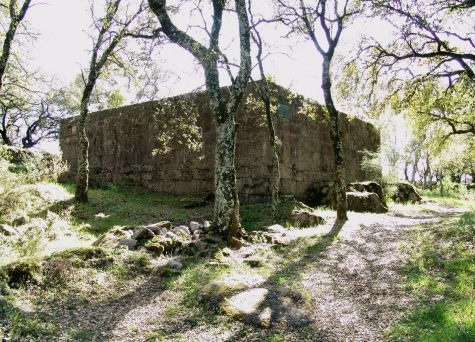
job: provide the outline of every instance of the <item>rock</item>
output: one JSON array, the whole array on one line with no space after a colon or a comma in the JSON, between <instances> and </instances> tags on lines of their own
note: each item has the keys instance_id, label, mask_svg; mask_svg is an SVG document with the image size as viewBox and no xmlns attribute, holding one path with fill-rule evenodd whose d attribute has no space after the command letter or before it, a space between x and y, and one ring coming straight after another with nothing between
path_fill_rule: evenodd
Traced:
<instances>
[{"instance_id":1,"label":"rock","mask_svg":"<svg viewBox=\"0 0 475 342\"><path fill-rule=\"evenodd\" d=\"M176 260L171 260L168 262L168 266L173 269L177 270L181 270L183 268L183 264L180 262Z\"/></svg>"},{"instance_id":2,"label":"rock","mask_svg":"<svg viewBox=\"0 0 475 342\"><path fill-rule=\"evenodd\" d=\"M224 257L225 256L230 256L232 252L229 248L226 247L221 250L221 251Z\"/></svg>"},{"instance_id":3,"label":"rock","mask_svg":"<svg viewBox=\"0 0 475 342\"><path fill-rule=\"evenodd\" d=\"M188 227L183 225L176 227L172 229L172 231L174 234L178 234L182 233L188 235L190 235L190 231Z\"/></svg>"},{"instance_id":4,"label":"rock","mask_svg":"<svg viewBox=\"0 0 475 342\"><path fill-rule=\"evenodd\" d=\"M325 220L314 211L305 208L293 210L290 219L290 223L294 226L301 228L316 226L325 223Z\"/></svg>"},{"instance_id":5,"label":"rock","mask_svg":"<svg viewBox=\"0 0 475 342\"><path fill-rule=\"evenodd\" d=\"M206 220L203 222L203 226L202 227L204 232L208 232L210 230L211 224L209 221Z\"/></svg>"},{"instance_id":6,"label":"rock","mask_svg":"<svg viewBox=\"0 0 475 342\"><path fill-rule=\"evenodd\" d=\"M388 208L382 204L379 197L376 193L368 192L346 192L347 196L348 208L349 211L359 212L382 213L386 213L388 210Z\"/></svg>"},{"instance_id":7,"label":"rock","mask_svg":"<svg viewBox=\"0 0 475 342\"><path fill-rule=\"evenodd\" d=\"M130 238L137 240L144 239L148 239L153 238L155 234L149 229L145 227L138 227Z\"/></svg>"},{"instance_id":8,"label":"rock","mask_svg":"<svg viewBox=\"0 0 475 342\"><path fill-rule=\"evenodd\" d=\"M363 182L358 182L350 183L349 186L355 190L357 192L369 192L376 193L380 199L381 203L385 206L387 205L386 202L382 187L379 183L372 181L367 181ZM351 190L349 190L349 192L354 192Z\"/></svg>"},{"instance_id":9,"label":"rock","mask_svg":"<svg viewBox=\"0 0 475 342\"><path fill-rule=\"evenodd\" d=\"M228 315L232 317L245 318L246 316L255 314L260 306L264 301L269 291L264 288L253 288L248 290L243 291L229 298L225 298L221 305L222 310Z\"/></svg>"},{"instance_id":10,"label":"rock","mask_svg":"<svg viewBox=\"0 0 475 342\"><path fill-rule=\"evenodd\" d=\"M191 232L193 232L197 230L201 229L202 225L199 223L195 221L191 221L189 225Z\"/></svg>"},{"instance_id":11,"label":"rock","mask_svg":"<svg viewBox=\"0 0 475 342\"><path fill-rule=\"evenodd\" d=\"M18 234L18 231L14 228L6 224L0 224L0 234L2 234L6 236L10 236Z\"/></svg>"},{"instance_id":12,"label":"rock","mask_svg":"<svg viewBox=\"0 0 475 342\"><path fill-rule=\"evenodd\" d=\"M161 228L159 232L160 235L166 235L168 233L168 229L164 227L165 228Z\"/></svg>"},{"instance_id":13,"label":"rock","mask_svg":"<svg viewBox=\"0 0 475 342\"><path fill-rule=\"evenodd\" d=\"M414 186L412 184L405 182L401 182L396 185L397 189L392 198L394 201L404 203L412 202L413 203L421 202L422 198L421 197Z\"/></svg>"},{"instance_id":14,"label":"rock","mask_svg":"<svg viewBox=\"0 0 475 342\"><path fill-rule=\"evenodd\" d=\"M239 249L243 247L249 246L249 245L244 239L240 238L230 237L232 238L228 238L228 246L230 246L232 248Z\"/></svg>"},{"instance_id":15,"label":"rock","mask_svg":"<svg viewBox=\"0 0 475 342\"><path fill-rule=\"evenodd\" d=\"M138 241L134 239L126 238L121 240L120 240L117 245L118 247L121 246L126 246L129 250L133 250L137 247L138 243Z\"/></svg>"},{"instance_id":16,"label":"rock","mask_svg":"<svg viewBox=\"0 0 475 342\"><path fill-rule=\"evenodd\" d=\"M286 233L286 229L282 226L278 224L275 224L270 226L265 229L269 232L276 233L284 234Z\"/></svg>"},{"instance_id":17,"label":"rock","mask_svg":"<svg viewBox=\"0 0 475 342\"><path fill-rule=\"evenodd\" d=\"M264 266L264 262L262 258L254 258L250 259L245 259L244 262L245 263L251 267L254 268L260 267Z\"/></svg>"},{"instance_id":18,"label":"rock","mask_svg":"<svg viewBox=\"0 0 475 342\"><path fill-rule=\"evenodd\" d=\"M144 227L152 231L153 233L158 235L162 229L163 228L167 229L168 230L172 229L173 226L172 225L170 221L160 221L160 222L152 224L146 226Z\"/></svg>"},{"instance_id":19,"label":"rock","mask_svg":"<svg viewBox=\"0 0 475 342\"><path fill-rule=\"evenodd\" d=\"M265 309L260 312L257 318L257 322L256 322L260 327L265 328L267 329L271 327L272 323L272 310L268 307L265 308Z\"/></svg>"}]
</instances>

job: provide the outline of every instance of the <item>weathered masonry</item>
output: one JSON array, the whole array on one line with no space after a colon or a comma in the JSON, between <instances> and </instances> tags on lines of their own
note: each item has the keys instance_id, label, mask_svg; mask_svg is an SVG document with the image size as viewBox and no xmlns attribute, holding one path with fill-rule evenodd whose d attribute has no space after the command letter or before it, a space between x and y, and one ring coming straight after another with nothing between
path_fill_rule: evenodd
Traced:
<instances>
[{"instance_id":1,"label":"weathered masonry","mask_svg":"<svg viewBox=\"0 0 475 342\"><path fill-rule=\"evenodd\" d=\"M87 125L87 131L90 142L91 181L134 184L161 192L185 195L204 195L214 192L214 162L215 128L214 120L209 108L206 94L201 92L91 113ZM278 150L281 164L281 193L294 195L298 198L303 196L307 188L315 181L332 179L333 155L328 126L321 106L289 92L273 84L275 102L274 111L276 133L280 142ZM271 165L271 154L265 117L254 86L250 85L236 118L239 125L236 150L236 164L240 197L242 201L258 201L268 197L270 193L269 180ZM341 125L348 181L358 181L366 179L360 164L363 150L376 151L380 144L379 132L370 124L358 119L350 119L341 113ZM73 176L77 165L77 140L74 116L61 122L60 144L64 159L70 165Z\"/></svg>"}]
</instances>

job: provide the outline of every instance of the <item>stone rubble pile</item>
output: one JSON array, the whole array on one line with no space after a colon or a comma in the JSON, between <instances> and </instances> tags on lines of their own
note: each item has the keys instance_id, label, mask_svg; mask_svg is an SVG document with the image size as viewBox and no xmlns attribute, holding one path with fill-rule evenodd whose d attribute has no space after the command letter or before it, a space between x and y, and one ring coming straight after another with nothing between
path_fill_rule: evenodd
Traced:
<instances>
[{"instance_id":1,"label":"stone rubble pile","mask_svg":"<svg viewBox=\"0 0 475 342\"><path fill-rule=\"evenodd\" d=\"M182 225L174 227L169 221L162 221L160 222L143 226L137 226L117 227L103 235L97 240L92 245L109 248L126 248L130 250L145 250L158 255L165 254L175 254L184 251L192 251L193 253L202 251L206 248L206 244L200 239L210 231L210 222L206 221L199 223L194 221L190 222L189 226Z\"/></svg>"}]
</instances>

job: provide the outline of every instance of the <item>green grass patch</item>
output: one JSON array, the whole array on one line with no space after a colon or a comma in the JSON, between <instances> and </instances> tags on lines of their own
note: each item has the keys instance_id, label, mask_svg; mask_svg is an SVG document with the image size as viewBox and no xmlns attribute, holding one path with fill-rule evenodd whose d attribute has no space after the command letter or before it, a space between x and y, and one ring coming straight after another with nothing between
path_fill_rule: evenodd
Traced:
<instances>
[{"instance_id":1,"label":"green grass patch","mask_svg":"<svg viewBox=\"0 0 475 342\"><path fill-rule=\"evenodd\" d=\"M475 341L475 247L473 236L475 212L468 212L459 218L447 220L437 225L424 225L424 230L420 231L412 243L407 247L411 255L410 260L405 267L406 283L407 290L414 294L419 301L419 305L410 313L409 318L389 331L388 335L392 340L425 342L434 341Z\"/></svg>"},{"instance_id":2,"label":"green grass patch","mask_svg":"<svg viewBox=\"0 0 475 342\"><path fill-rule=\"evenodd\" d=\"M112 186L107 188L94 188L89 190L89 203L83 204L70 202L57 204L52 211L59 212L70 210L73 224L83 231L97 236L106 232L114 226L142 225L169 219L174 225L187 224L192 220L202 221L212 216L212 204L190 208L190 198L186 198L153 192L142 188L134 187L122 187ZM69 184L64 186L70 193L74 193L74 185Z\"/></svg>"}]
</instances>

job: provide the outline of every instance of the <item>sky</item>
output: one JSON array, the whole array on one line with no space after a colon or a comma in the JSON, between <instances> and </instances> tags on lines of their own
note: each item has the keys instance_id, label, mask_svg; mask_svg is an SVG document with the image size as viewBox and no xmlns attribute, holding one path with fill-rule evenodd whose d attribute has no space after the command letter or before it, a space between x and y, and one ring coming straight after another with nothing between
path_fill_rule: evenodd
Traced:
<instances>
[{"instance_id":1,"label":"sky","mask_svg":"<svg viewBox=\"0 0 475 342\"><path fill-rule=\"evenodd\" d=\"M30 27L40 35L30 51L33 65L48 75L54 76L58 83L65 86L72 82L81 69L88 64L91 45L91 41L86 32L90 26L90 15L87 0L40 0L30 11L27 17ZM287 32L272 26L267 26L263 32L264 39L272 46L272 53L266 61L266 74L271 75L279 84L307 97L323 102L321 86L321 57L311 43L299 37L294 37L286 40L281 37ZM159 49L159 53L155 56L164 70L177 77L170 77L169 82L161 86L161 97L165 97L190 92L204 85L203 73L189 53L176 45L168 45ZM231 57L238 52L237 22L233 14L224 21L222 36L223 46L229 46ZM368 29L384 36L388 29L369 27L364 22L343 33L339 52L351 49L356 37ZM186 12L173 18L182 29L190 19ZM256 13L260 10L271 12L267 1L256 2ZM55 152L58 150L57 143L43 146ZM222 84L229 83L227 75L222 73ZM134 101L129 96L129 103ZM255 72L254 77L259 78Z\"/></svg>"}]
</instances>

